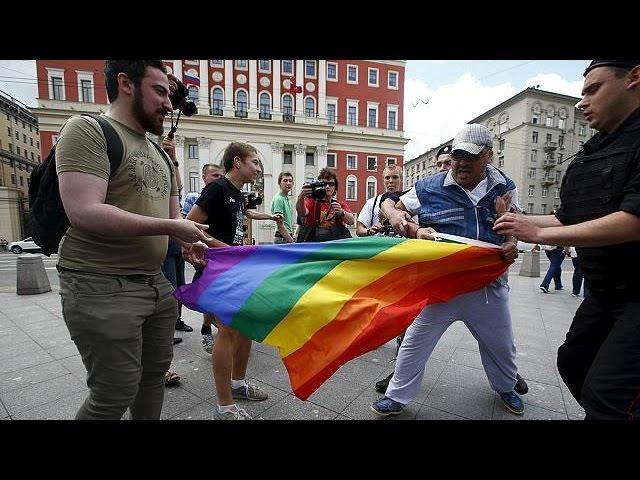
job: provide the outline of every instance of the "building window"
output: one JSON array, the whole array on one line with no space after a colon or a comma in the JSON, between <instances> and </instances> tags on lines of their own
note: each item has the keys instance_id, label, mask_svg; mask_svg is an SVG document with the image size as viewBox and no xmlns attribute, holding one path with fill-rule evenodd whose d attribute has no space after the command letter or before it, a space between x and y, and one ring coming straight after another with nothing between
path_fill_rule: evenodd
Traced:
<instances>
[{"instance_id":1,"label":"building window","mask_svg":"<svg viewBox=\"0 0 640 480\"><path fill-rule=\"evenodd\" d=\"M211 60L209 64L213 67L223 67L224 65L224 60Z\"/></svg>"},{"instance_id":2,"label":"building window","mask_svg":"<svg viewBox=\"0 0 640 480\"><path fill-rule=\"evenodd\" d=\"M30 140L30 145L33 146L34 144L33 143L33 139L31 136L29 140Z\"/></svg>"},{"instance_id":3,"label":"building window","mask_svg":"<svg viewBox=\"0 0 640 480\"><path fill-rule=\"evenodd\" d=\"M547 144L551 142L552 140L552 134L546 134L546 142Z\"/></svg>"},{"instance_id":4,"label":"building window","mask_svg":"<svg viewBox=\"0 0 640 480\"><path fill-rule=\"evenodd\" d=\"M328 123L331 124L335 124L336 122L336 104L332 103L328 103L327 106L327 115Z\"/></svg>"},{"instance_id":5,"label":"building window","mask_svg":"<svg viewBox=\"0 0 640 480\"><path fill-rule=\"evenodd\" d=\"M566 127L566 119L562 118L559 118L558 121L558 128L563 129L567 128Z\"/></svg>"},{"instance_id":6,"label":"building window","mask_svg":"<svg viewBox=\"0 0 640 480\"><path fill-rule=\"evenodd\" d=\"M293 60L282 60L281 67L282 65L282 74L287 75L293 75Z\"/></svg>"},{"instance_id":7,"label":"building window","mask_svg":"<svg viewBox=\"0 0 640 480\"><path fill-rule=\"evenodd\" d=\"M356 200L357 198L357 179L354 175L350 175L347 177L346 186L346 199L349 200Z\"/></svg>"},{"instance_id":8,"label":"building window","mask_svg":"<svg viewBox=\"0 0 640 480\"><path fill-rule=\"evenodd\" d=\"M10 126L6 127L8 128L8 134L10 137L12 133L11 128Z\"/></svg>"},{"instance_id":9,"label":"building window","mask_svg":"<svg viewBox=\"0 0 640 480\"><path fill-rule=\"evenodd\" d=\"M93 102L92 93L92 88L91 81L89 80L82 80L80 81L81 93L81 101L85 103L91 103Z\"/></svg>"},{"instance_id":10,"label":"building window","mask_svg":"<svg viewBox=\"0 0 640 480\"><path fill-rule=\"evenodd\" d=\"M553 117L549 116L547 116L546 119L546 124L544 124L548 127L553 127Z\"/></svg>"},{"instance_id":11,"label":"building window","mask_svg":"<svg viewBox=\"0 0 640 480\"><path fill-rule=\"evenodd\" d=\"M24 177L22 176L19 177L20 182L20 186L23 187L24 187Z\"/></svg>"},{"instance_id":12,"label":"building window","mask_svg":"<svg viewBox=\"0 0 640 480\"><path fill-rule=\"evenodd\" d=\"M282 97L283 119L285 121L291 121L294 119L293 112L293 98L290 94L286 94Z\"/></svg>"},{"instance_id":13,"label":"building window","mask_svg":"<svg viewBox=\"0 0 640 480\"><path fill-rule=\"evenodd\" d=\"M195 103L197 105L199 102L199 90L197 86L191 85L188 88L188 95L189 99Z\"/></svg>"},{"instance_id":14,"label":"building window","mask_svg":"<svg viewBox=\"0 0 640 480\"><path fill-rule=\"evenodd\" d=\"M388 112L388 129L393 130L397 129L396 128L396 111L390 110Z\"/></svg>"},{"instance_id":15,"label":"building window","mask_svg":"<svg viewBox=\"0 0 640 480\"><path fill-rule=\"evenodd\" d=\"M559 183L561 178L562 172L560 170L556 170L555 175L555 182L557 182Z\"/></svg>"},{"instance_id":16,"label":"building window","mask_svg":"<svg viewBox=\"0 0 640 480\"><path fill-rule=\"evenodd\" d=\"M31 160L34 161L34 153L32 152L30 153L31 157Z\"/></svg>"},{"instance_id":17,"label":"building window","mask_svg":"<svg viewBox=\"0 0 640 480\"><path fill-rule=\"evenodd\" d=\"M315 78L316 76L316 61L314 60L305 60L305 77Z\"/></svg>"},{"instance_id":18,"label":"building window","mask_svg":"<svg viewBox=\"0 0 640 480\"><path fill-rule=\"evenodd\" d=\"M560 190L559 188L555 188L554 191L554 199L556 199L560 198L559 195Z\"/></svg>"},{"instance_id":19,"label":"building window","mask_svg":"<svg viewBox=\"0 0 640 480\"><path fill-rule=\"evenodd\" d=\"M535 179L536 177L536 168L530 168L529 171L528 178L531 179Z\"/></svg>"},{"instance_id":20,"label":"building window","mask_svg":"<svg viewBox=\"0 0 640 480\"><path fill-rule=\"evenodd\" d=\"M540 114L538 113L533 113L532 116L532 124L539 124L540 116Z\"/></svg>"},{"instance_id":21,"label":"building window","mask_svg":"<svg viewBox=\"0 0 640 480\"><path fill-rule=\"evenodd\" d=\"M21 150L19 146L16 146L16 151L17 155L20 155L21 154Z\"/></svg>"},{"instance_id":22,"label":"building window","mask_svg":"<svg viewBox=\"0 0 640 480\"><path fill-rule=\"evenodd\" d=\"M27 139L26 138L26 134L23 134L23 143L27 144L26 143Z\"/></svg>"},{"instance_id":23,"label":"building window","mask_svg":"<svg viewBox=\"0 0 640 480\"><path fill-rule=\"evenodd\" d=\"M242 69L246 70L248 67L248 61L246 60L235 60L235 68L238 69Z\"/></svg>"},{"instance_id":24,"label":"building window","mask_svg":"<svg viewBox=\"0 0 640 480\"><path fill-rule=\"evenodd\" d=\"M388 88L393 89L398 89L398 73L394 71L389 71L388 74Z\"/></svg>"},{"instance_id":25,"label":"building window","mask_svg":"<svg viewBox=\"0 0 640 480\"><path fill-rule=\"evenodd\" d=\"M368 71L368 85L378 87L378 76L379 70L376 68L369 68Z\"/></svg>"},{"instance_id":26,"label":"building window","mask_svg":"<svg viewBox=\"0 0 640 480\"><path fill-rule=\"evenodd\" d=\"M188 147L188 158L191 159L197 159L199 158L199 154L198 145L196 144L190 144Z\"/></svg>"},{"instance_id":27,"label":"building window","mask_svg":"<svg viewBox=\"0 0 640 480\"><path fill-rule=\"evenodd\" d=\"M19 139L19 133L17 130L15 133L15 137L18 141Z\"/></svg>"},{"instance_id":28,"label":"building window","mask_svg":"<svg viewBox=\"0 0 640 480\"><path fill-rule=\"evenodd\" d=\"M367 194L366 198L367 200L376 196L377 192L377 180L373 177L368 177L367 180Z\"/></svg>"},{"instance_id":29,"label":"building window","mask_svg":"<svg viewBox=\"0 0 640 480\"><path fill-rule=\"evenodd\" d=\"M504 165L504 156L501 156L499 157L498 168L502 168Z\"/></svg>"},{"instance_id":30,"label":"building window","mask_svg":"<svg viewBox=\"0 0 640 480\"><path fill-rule=\"evenodd\" d=\"M367 170L370 171L376 171L377 169L377 157L373 156L368 156L367 159Z\"/></svg>"},{"instance_id":31,"label":"building window","mask_svg":"<svg viewBox=\"0 0 640 480\"><path fill-rule=\"evenodd\" d=\"M40 149L38 148L40 148L39 140L36 140L36 148Z\"/></svg>"},{"instance_id":32,"label":"building window","mask_svg":"<svg viewBox=\"0 0 640 480\"><path fill-rule=\"evenodd\" d=\"M537 160L537 150L532 150L531 153L531 162L536 162Z\"/></svg>"},{"instance_id":33,"label":"building window","mask_svg":"<svg viewBox=\"0 0 640 480\"><path fill-rule=\"evenodd\" d=\"M189 172L189 191L192 192L198 192L199 190L199 176L197 172Z\"/></svg>"},{"instance_id":34,"label":"building window","mask_svg":"<svg viewBox=\"0 0 640 480\"><path fill-rule=\"evenodd\" d=\"M293 153L294 152L285 150L283 153L283 164L285 164L292 165L293 163Z\"/></svg>"},{"instance_id":35,"label":"building window","mask_svg":"<svg viewBox=\"0 0 640 480\"><path fill-rule=\"evenodd\" d=\"M500 140L499 141L499 149L498 149L500 152L504 150L505 145L505 141L506 140L502 139Z\"/></svg>"},{"instance_id":36,"label":"building window","mask_svg":"<svg viewBox=\"0 0 640 480\"><path fill-rule=\"evenodd\" d=\"M387 166L397 165L396 164L396 158L390 157L389 156L386 160Z\"/></svg>"},{"instance_id":37,"label":"building window","mask_svg":"<svg viewBox=\"0 0 640 480\"><path fill-rule=\"evenodd\" d=\"M307 97L305 100L305 116L308 117L315 117L315 101L313 97Z\"/></svg>"},{"instance_id":38,"label":"building window","mask_svg":"<svg viewBox=\"0 0 640 480\"><path fill-rule=\"evenodd\" d=\"M370 108L372 107L368 108L368 127L376 128L377 126L377 109L375 108Z\"/></svg>"},{"instance_id":39,"label":"building window","mask_svg":"<svg viewBox=\"0 0 640 480\"><path fill-rule=\"evenodd\" d=\"M586 124L582 123L580 123L579 126L579 130L578 134L584 136L586 135Z\"/></svg>"},{"instance_id":40,"label":"building window","mask_svg":"<svg viewBox=\"0 0 640 480\"><path fill-rule=\"evenodd\" d=\"M563 154L559 153L558 156L558 162L559 164L562 163L563 159Z\"/></svg>"},{"instance_id":41,"label":"building window","mask_svg":"<svg viewBox=\"0 0 640 480\"><path fill-rule=\"evenodd\" d=\"M527 206L527 213L531 214L533 213L533 209L534 205L533 203L528 203Z\"/></svg>"},{"instance_id":42,"label":"building window","mask_svg":"<svg viewBox=\"0 0 640 480\"><path fill-rule=\"evenodd\" d=\"M559 135L558 140L558 147L561 149L565 148L564 147L564 137L563 135Z\"/></svg>"},{"instance_id":43,"label":"building window","mask_svg":"<svg viewBox=\"0 0 640 480\"><path fill-rule=\"evenodd\" d=\"M271 64L270 60L259 60L258 63L258 68L259 72L264 73L270 73L271 71Z\"/></svg>"},{"instance_id":44,"label":"building window","mask_svg":"<svg viewBox=\"0 0 640 480\"><path fill-rule=\"evenodd\" d=\"M336 154L334 153L328 153L327 156L327 167L334 168L336 167Z\"/></svg>"},{"instance_id":45,"label":"building window","mask_svg":"<svg viewBox=\"0 0 640 480\"><path fill-rule=\"evenodd\" d=\"M329 62L327 64L327 80L333 81L337 81L338 74L337 72L338 68L337 67L337 63L333 63Z\"/></svg>"},{"instance_id":46,"label":"building window","mask_svg":"<svg viewBox=\"0 0 640 480\"><path fill-rule=\"evenodd\" d=\"M212 96L212 115L216 115L221 116L223 115L224 95L222 88L214 88Z\"/></svg>"},{"instance_id":47,"label":"building window","mask_svg":"<svg viewBox=\"0 0 640 480\"><path fill-rule=\"evenodd\" d=\"M538 133L539 132L536 131L532 132L532 143L538 143Z\"/></svg>"},{"instance_id":48,"label":"building window","mask_svg":"<svg viewBox=\"0 0 640 480\"><path fill-rule=\"evenodd\" d=\"M358 83L357 79L358 73L358 66L351 65L347 65L347 83L353 84L357 84Z\"/></svg>"},{"instance_id":49,"label":"building window","mask_svg":"<svg viewBox=\"0 0 640 480\"><path fill-rule=\"evenodd\" d=\"M548 189L545 185L545 187L542 187L541 192L541 196L542 198L546 198L548 193Z\"/></svg>"},{"instance_id":50,"label":"building window","mask_svg":"<svg viewBox=\"0 0 640 480\"><path fill-rule=\"evenodd\" d=\"M348 106L348 125L356 125L357 123L357 111L356 106Z\"/></svg>"},{"instance_id":51,"label":"building window","mask_svg":"<svg viewBox=\"0 0 640 480\"><path fill-rule=\"evenodd\" d=\"M315 164L314 157L314 153L312 152L306 152L305 159L305 165L308 166L314 166Z\"/></svg>"},{"instance_id":52,"label":"building window","mask_svg":"<svg viewBox=\"0 0 640 480\"><path fill-rule=\"evenodd\" d=\"M531 197L535 195L535 185L529 185L528 192L528 196Z\"/></svg>"},{"instance_id":53,"label":"building window","mask_svg":"<svg viewBox=\"0 0 640 480\"><path fill-rule=\"evenodd\" d=\"M544 204L541 204L541 214L546 214L546 206L548 205Z\"/></svg>"},{"instance_id":54,"label":"building window","mask_svg":"<svg viewBox=\"0 0 640 480\"><path fill-rule=\"evenodd\" d=\"M348 154L347 157L347 169L352 170L353 170L357 169L357 156L352 154Z\"/></svg>"},{"instance_id":55,"label":"building window","mask_svg":"<svg viewBox=\"0 0 640 480\"><path fill-rule=\"evenodd\" d=\"M247 117L247 93L243 90L238 90L236 94L236 107L235 116L243 118Z\"/></svg>"},{"instance_id":56,"label":"building window","mask_svg":"<svg viewBox=\"0 0 640 480\"><path fill-rule=\"evenodd\" d=\"M12 184L16 185L16 175L12 173L11 176L11 180Z\"/></svg>"},{"instance_id":57,"label":"building window","mask_svg":"<svg viewBox=\"0 0 640 480\"><path fill-rule=\"evenodd\" d=\"M62 77L51 77L53 95L53 99L56 100L62 100L64 99L63 92L63 81Z\"/></svg>"},{"instance_id":58,"label":"building window","mask_svg":"<svg viewBox=\"0 0 640 480\"><path fill-rule=\"evenodd\" d=\"M264 92L260 94L259 101L259 118L264 119L271 119L271 101L270 97L268 93Z\"/></svg>"}]
</instances>

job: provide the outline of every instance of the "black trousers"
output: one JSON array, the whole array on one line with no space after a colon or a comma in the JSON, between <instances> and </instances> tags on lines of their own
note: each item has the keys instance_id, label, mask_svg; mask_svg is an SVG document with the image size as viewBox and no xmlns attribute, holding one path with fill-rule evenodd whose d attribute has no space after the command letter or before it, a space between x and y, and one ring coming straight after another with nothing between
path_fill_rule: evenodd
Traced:
<instances>
[{"instance_id":1,"label":"black trousers","mask_svg":"<svg viewBox=\"0 0 640 480\"><path fill-rule=\"evenodd\" d=\"M577 310L563 345L558 350L557 366L562 378L572 394L585 410L587 420L608 420L617 419L640 420L640 300L618 299L605 299L600 297L590 296L585 298Z\"/></svg>"}]
</instances>

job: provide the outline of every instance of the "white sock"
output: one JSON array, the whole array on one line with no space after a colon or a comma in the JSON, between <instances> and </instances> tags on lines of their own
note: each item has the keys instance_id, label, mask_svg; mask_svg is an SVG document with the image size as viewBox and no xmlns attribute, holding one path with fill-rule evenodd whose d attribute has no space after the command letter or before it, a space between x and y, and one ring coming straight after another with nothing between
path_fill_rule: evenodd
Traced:
<instances>
[{"instance_id":1,"label":"white sock","mask_svg":"<svg viewBox=\"0 0 640 480\"><path fill-rule=\"evenodd\" d=\"M238 408L236 404L230 404L232 405L227 405L221 406L219 405L217 406L218 412L222 414L223 413L237 411Z\"/></svg>"},{"instance_id":2,"label":"white sock","mask_svg":"<svg viewBox=\"0 0 640 480\"><path fill-rule=\"evenodd\" d=\"M232 379L231 381L231 385L233 389L236 389L243 386L247 386L247 384L245 379L237 380Z\"/></svg>"}]
</instances>

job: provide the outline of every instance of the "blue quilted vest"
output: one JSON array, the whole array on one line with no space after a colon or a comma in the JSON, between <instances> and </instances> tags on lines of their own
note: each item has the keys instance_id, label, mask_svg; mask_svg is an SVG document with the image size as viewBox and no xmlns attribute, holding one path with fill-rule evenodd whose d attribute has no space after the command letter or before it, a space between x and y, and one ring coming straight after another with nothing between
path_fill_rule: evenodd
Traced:
<instances>
[{"instance_id":1,"label":"blue quilted vest","mask_svg":"<svg viewBox=\"0 0 640 480\"><path fill-rule=\"evenodd\" d=\"M496 197L514 189L516 184L499 170L489 165L487 169L487 175L488 181L487 192L475 206L462 187L456 184L444 185L447 172L443 172L419 180L415 185L416 193L420 202L419 219L420 226L433 228L438 232L471 238L499 245L506 241L506 237L495 233L492 228L497 217L495 206Z\"/></svg>"}]
</instances>

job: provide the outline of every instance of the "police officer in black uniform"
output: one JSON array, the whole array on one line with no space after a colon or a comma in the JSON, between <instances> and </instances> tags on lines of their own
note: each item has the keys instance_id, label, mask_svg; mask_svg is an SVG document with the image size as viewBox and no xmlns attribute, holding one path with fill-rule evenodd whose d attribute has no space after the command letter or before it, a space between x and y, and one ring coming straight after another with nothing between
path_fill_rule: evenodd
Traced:
<instances>
[{"instance_id":1,"label":"police officer in black uniform","mask_svg":"<svg viewBox=\"0 0 640 480\"><path fill-rule=\"evenodd\" d=\"M553 215L539 216L506 214L497 221L494 228L501 234L511 235L528 242L552 245L575 245L588 289L591 293L578 308L564 343L558 350L558 369L565 383L586 412L586 419L619 419L640 420L640 60L593 60L586 69L581 101L577 104L591 127L599 132L586 143L568 167L561 186L561 208Z\"/></svg>"}]
</instances>

